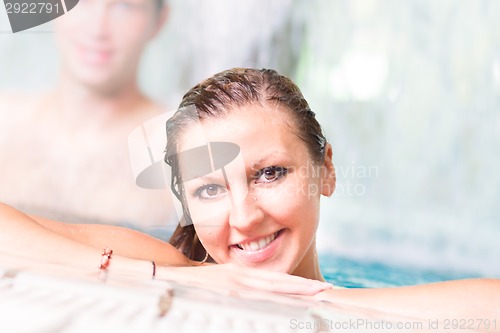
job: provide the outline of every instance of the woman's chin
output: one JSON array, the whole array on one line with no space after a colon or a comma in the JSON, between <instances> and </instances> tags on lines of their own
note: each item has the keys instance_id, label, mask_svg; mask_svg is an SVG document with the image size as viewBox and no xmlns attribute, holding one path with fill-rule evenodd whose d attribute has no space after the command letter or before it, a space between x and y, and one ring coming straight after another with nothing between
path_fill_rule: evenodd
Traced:
<instances>
[{"instance_id":1,"label":"woman's chin","mask_svg":"<svg viewBox=\"0 0 500 333\"><path fill-rule=\"evenodd\" d=\"M254 263L249 263L245 261L243 262L239 260L234 260L228 261L239 266L257 269L275 272L279 272L284 273L291 274L293 270L290 265L284 262L278 259L272 260L262 262Z\"/></svg>"}]
</instances>

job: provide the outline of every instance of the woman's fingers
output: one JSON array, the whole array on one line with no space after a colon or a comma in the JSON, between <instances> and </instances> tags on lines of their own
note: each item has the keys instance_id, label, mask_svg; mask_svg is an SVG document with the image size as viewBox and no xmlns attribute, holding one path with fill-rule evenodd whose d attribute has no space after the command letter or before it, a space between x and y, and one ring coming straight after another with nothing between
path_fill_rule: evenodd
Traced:
<instances>
[{"instance_id":1,"label":"woman's fingers","mask_svg":"<svg viewBox=\"0 0 500 333\"><path fill-rule=\"evenodd\" d=\"M317 281L312 282L306 281L296 282L298 281L291 281L282 277L271 280L262 280L244 276L236 277L236 282L241 286L245 288L255 289L272 292L289 294L304 295L313 295L326 289L331 288L331 285Z\"/></svg>"},{"instance_id":2,"label":"woman's fingers","mask_svg":"<svg viewBox=\"0 0 500 333\"><path fill-rule=\"evenodd\" d=\"M267 271L237 266L233 264L222 264L197 267L162 268L163 273L160 278L172 279L181 282L195 283L201 285L207 285L225 288L229 289L234 288L241 288L288 294L305 295L313 295L324 290L332 288L331 284L324 282L313 280L278 272Z\"/></svg>"},{"instance_id":3,"label":"woman's fingers","mask_svg":"<svg viewBox=\"0 0 500 333\"><path fill-rule=\"evenodd\" d=\"M283 273L272 272L246 268L238 274L234 274L232 277L237 284L245 288L262 290L265 291L280 293L302 295L313 295L324 290L332 288L332 285L328 283L304 278Z\"/></svg>"}]
</instances>

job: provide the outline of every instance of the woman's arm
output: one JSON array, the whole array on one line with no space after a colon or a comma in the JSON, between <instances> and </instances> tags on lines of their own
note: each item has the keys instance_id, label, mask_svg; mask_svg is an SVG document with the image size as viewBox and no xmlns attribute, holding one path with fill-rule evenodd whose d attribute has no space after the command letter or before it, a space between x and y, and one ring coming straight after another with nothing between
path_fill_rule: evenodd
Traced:
<instances>
[{"instance_id":1,"label":"woman's arm","mask_svg":"<svg viewBox=\"0 0 500 333\"><path fill-rule=\"evenodd\" d=\"M154 260L158 265L173 266L189 266L193 263L189 260L174 247L170 244L148 235L132 229L110 225L92 224L71 224L49 220L41 217L29 216L34 220L46 228L56 233L65 237L101 250L107 248L113 249L114 254L130 258L148 260Z\"/></svg>"},{"instance_id":2,"label":"woman's arm","mask_svg":"<svg viewBox=\"0 0 500 333\"><path fill-rule=\"evenodd\" d=\"M0 203L0 252L16 256L21 256L37 260L82 268L97 273L102 251L106 247L114 250L109 269L109 274L132 274L146 278L152 278L152 260L158 262L156 273L157 279L171 279L176 281L231 289L246 288L288 293L312 295L331 286L322 282L301 278L283 273L270 272L247 268L237 267L231 264L219 265L204 265L200 267L183 267L185 266L201 266L189 260L169 244L130 229L101 225L71 225L39 218L34 219L10 207Z\"/></svg>"},{"instance_id":3,"label":"woman's arm","mask_svg":"<svg viewBox=\"0 0 500 333\"><path fill-rule=\"evenodd\" d=\"M500 321L500 279L466 279L413 286L392 288L366 289L330 289L315 295L315 299L327 301L335 304L375 310L381 312L404 317L427 319L484 319Z\"/></svg>"},{"instance_id":4,"label":"woman's arm","mask_svg":"<svg viewBox=\"0 0 500 333\"><path fill-rule=\"evenodd\" d=\"M0 252L14 256L19 256L42 261L66 265L86 269L97 272L100 261L103 248L97 248L76 240L76 233L73 239L64 236L62 231L64 227L59 225L59 233L53 231L26 215L6 205L0 203ZM151 275L151 262L123 257L119 255L113 255L112 264L113 270L135 273L145 277Z\"/></svg>"}]
</instances>

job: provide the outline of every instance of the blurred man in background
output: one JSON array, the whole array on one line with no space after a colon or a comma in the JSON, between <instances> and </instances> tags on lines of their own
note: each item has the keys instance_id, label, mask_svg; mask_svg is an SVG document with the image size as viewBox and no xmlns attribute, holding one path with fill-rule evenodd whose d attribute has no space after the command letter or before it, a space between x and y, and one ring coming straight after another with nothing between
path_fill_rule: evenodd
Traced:
<instances>
[{"instance_id":1,"label":"blurred man in background","mask_svg":"<svg viewBox=\"0 0 500 333\"><path fill-rule=\"evenodd\" d=\"M130 132L141 123L165 111L162 107L144 95L139 88L137 80L140 58L146 46L158 33L166 20L167 9L162 0L81 0L76 8L55 21L57 41L61 56L61 65L57 85L50 93L38 96L0 95L0 200L32 214L72 222L91 222L134 225L144 228L165 224L174 217L171 199L166 191L142 189L136 186L130 166L127 139Z\"/></svg>"}]
</instances>

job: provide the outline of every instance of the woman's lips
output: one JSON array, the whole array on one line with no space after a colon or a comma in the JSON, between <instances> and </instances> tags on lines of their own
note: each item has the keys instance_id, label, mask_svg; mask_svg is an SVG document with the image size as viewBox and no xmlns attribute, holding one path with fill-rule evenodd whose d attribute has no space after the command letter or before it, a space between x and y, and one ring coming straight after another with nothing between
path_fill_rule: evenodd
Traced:
<instances>
[{"instance_id":1,"label":"woman's lips","mask_svg":"<svg viewBox=\"0 0 500 333\"><path fill-rule=\"evenodd\" d=\"M272 257L276 252L278 248L285 230L282 229L275 233L254 241L232 245L230 247L230 251L243 262L251 263L253 264L262 262Z\"/></svg>"}]
</instances>

